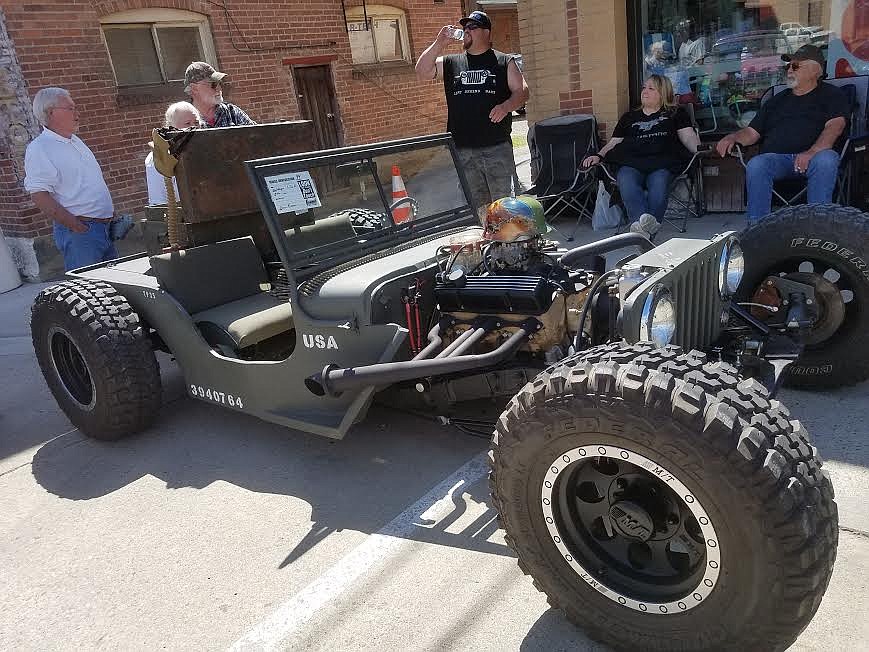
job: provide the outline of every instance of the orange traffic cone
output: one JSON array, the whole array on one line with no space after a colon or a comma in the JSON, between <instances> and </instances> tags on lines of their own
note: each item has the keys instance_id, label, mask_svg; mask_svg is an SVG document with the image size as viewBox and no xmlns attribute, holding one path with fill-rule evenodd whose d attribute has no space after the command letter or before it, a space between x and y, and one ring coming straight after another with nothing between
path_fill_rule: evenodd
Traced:
<instances>
[{"instance_id":1,"label":"orange traffic cone","mask_svg":"<svg viewBox=\"0 0 869 652\"><path fill-rule=\"evenodd\" d=\"M393 203L399 199L408 197L404 182L401 176L399 166L393 164L392 169L392 199ZM405 202L392 210L392 215L394 223L398 224L410 220L411 212L410 204Z\"/></svg>"}]
</instances>

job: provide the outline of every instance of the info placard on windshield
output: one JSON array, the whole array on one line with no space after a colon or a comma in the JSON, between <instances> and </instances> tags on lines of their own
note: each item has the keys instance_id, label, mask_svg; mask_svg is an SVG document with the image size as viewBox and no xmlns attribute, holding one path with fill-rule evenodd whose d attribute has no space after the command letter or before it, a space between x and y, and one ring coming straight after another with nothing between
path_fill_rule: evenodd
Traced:
<instances>
[{"instance_id":1,"label":"info placard on windshield","mask_svg":"<svg viewBox=\"0 0 869 652\"><path fill-rule=\"evenodd\" d=\"M301 171L265 177L265 182L277 214L282 214L292 212L303 212L309 209L320 207L321 203L315 184L309 172Z\"/></svg>"}]
</instances>

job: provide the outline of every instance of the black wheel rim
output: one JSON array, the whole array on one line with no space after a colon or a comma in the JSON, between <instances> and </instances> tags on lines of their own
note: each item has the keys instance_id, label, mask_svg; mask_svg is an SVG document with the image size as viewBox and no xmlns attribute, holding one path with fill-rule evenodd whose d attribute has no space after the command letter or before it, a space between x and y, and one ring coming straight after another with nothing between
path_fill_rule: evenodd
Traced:
<instances>
[{"instance_id":1,"label":"black wheel rim","mask_svg":"<svg viewBox=\"0 0 869 652\"><path fill-rule=\"evenodd\" d=\"M88 408L92 406L94 398L94 388L92 378L86 363L78 348L66 331L59 329L53 329L49 335L50 349L53 363L57 376L63 387L70 397L84 408Z\"/></svg>"},{"instance_id":2,"label":"black wheel rim","mask_svg":"<svg viewBox=\"0 0 869 652\"><path fill-rule=\"evenodd\" d=\"M622 605L639 611L665 614L688 610L704 600L716 585L720 568L718 540L708 515L697 500L673 474L641 455L612 446L594 445L569 451L551 464L542 491L544 514L553 540L565 559L586 583Z\"/></svg>"}]
</instances>

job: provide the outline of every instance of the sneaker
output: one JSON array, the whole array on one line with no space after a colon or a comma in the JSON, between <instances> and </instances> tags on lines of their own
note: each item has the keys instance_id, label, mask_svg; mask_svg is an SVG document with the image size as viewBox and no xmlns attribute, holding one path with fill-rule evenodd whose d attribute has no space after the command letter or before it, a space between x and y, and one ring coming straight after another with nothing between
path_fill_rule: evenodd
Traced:
<instances>
[{"instance_id":1,"label":"sneaker","mask_svg":"<svg viewBox=\"0 0 869 652\"><path fill-rule=\"evenodd\" d=\"M638 220L632 223L629 230L632 232L639 233L651 239L656 234L662 225L657 221L653 215L645 213L640 216Z\"/></svg>"}]
</instances>

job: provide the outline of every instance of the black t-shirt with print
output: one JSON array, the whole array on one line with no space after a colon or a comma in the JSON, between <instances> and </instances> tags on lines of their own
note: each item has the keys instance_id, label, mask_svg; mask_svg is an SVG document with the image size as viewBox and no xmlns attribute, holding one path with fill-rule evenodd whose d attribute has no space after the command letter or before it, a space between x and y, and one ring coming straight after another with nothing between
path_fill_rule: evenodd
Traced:
<instances>
[{"instance_id":1,"label":"black t-shirt with print","mask_svg":"<svg viewBox=\"0 0 869 652\"><path fill-rule=\"evenodd\" d=\"M647 114L640 109L627 112L620 119L612 134L614 138L624 139L606 154L605 161L630 167L646 172L666 168L677 172L691 155L679 139L677 133L680 129L692 126L688 115L683 108L669 109L663 108L653 114Z\"/></svg>"},{"instance_id":2,"label":"black t-shirt with print","mask_svg":"<svg viewBox=\"0 0 869 652\"><path fill-rule=\"evenodd\" d=\"M789 89L779 92L763 104L749 125L761 135L761 152L791 154L806 151L815 143L828 121L836 117L848 118L848 99L842 90L832 85L821 82L814 90L803 95L796 95ZM848 134L845 130L843 138Z\"/></svg>"},{"instance_id":3,"label":"black t-shirt with print","mask_svg":"<svg viewBox=\"0 0 869 652\"><path fill-rule=\"evenodd\" d=\"M507 68L513 56L490 49L479 55L472 55L467 53L448 55L443 58L443 69L444 85L448 110L448 129L458 147L484 147L511 141L511 127L512 121L510 113L498 123L493 123L488 116L492 109L509 98L511 94L507 80Z\"/></svg>"}]
</instances>

